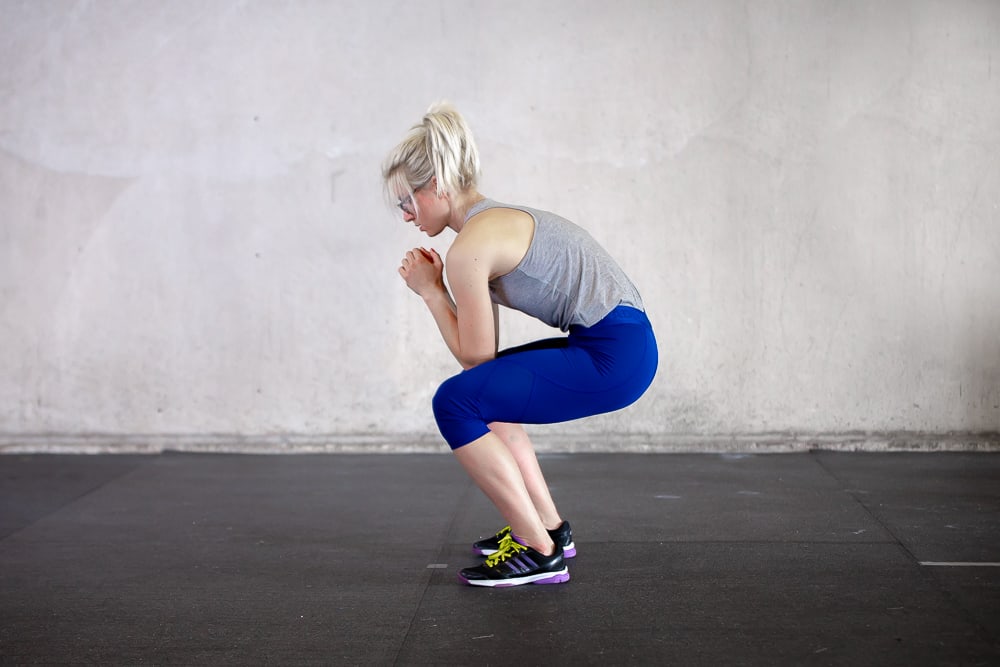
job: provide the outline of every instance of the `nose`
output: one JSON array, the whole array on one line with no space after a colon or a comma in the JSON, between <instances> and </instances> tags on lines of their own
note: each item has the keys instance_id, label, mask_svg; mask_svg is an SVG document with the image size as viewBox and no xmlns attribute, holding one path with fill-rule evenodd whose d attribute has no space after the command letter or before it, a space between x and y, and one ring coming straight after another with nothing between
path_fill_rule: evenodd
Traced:
<instances>
[{"instance_id":1,"label":"nose","mask_svg":"<svg viewBox=\"0 0 1000 667\"><path fill-rule=\"evenodd\" d=\"M416 216L408 211L404 210L403 213L403 218L404 222L413 222L416 218Z\"/></svg>"}]
</instances>

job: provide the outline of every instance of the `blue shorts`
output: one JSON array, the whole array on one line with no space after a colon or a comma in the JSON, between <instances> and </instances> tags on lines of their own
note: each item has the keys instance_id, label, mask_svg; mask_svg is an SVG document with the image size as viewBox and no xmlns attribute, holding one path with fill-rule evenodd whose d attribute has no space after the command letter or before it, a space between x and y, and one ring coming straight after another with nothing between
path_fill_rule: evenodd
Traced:
<instances>
[{"instance_id":1,"label":"blue shorts","mask_svg":"<svg viewBox=\"0 0 1000 667\"><path fill-rule=\"evenodd\" d=\"M568 337L546 339L500 352L496 358L464 371L442 383L433 399L433 407L439 430L453 450L488 434L491 421L534 424L562 422L621 409L636 401L651 384L658 365L657 347L650 323L644 312L628 306L619 306L592 327L571 326Z\"/></svg>"}]
</instances>

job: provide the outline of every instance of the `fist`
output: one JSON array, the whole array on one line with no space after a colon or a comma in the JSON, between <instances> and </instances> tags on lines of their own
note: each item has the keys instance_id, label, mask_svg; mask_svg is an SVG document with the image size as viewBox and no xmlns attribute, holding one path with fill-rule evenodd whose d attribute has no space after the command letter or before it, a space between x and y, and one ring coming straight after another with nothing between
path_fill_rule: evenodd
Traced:
<instances>
[{"instance_id":1,"label":"fist","mask_svg":"<svg viewBox=\"0 0 1000 667\"><path fill-rule=\"evenodd\" d=\"M406 253L398 270L399 273L409 288L419 295L425 296L430 292L437 289L443 289L443 262L436 250L429 250L422 248L414 248Z\"/></svg>"}]
</instances>

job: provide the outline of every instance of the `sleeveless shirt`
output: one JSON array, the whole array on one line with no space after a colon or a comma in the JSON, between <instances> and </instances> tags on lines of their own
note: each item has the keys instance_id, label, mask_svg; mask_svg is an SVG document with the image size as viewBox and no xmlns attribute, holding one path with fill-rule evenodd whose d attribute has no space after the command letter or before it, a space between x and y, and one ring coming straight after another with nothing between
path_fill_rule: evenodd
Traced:
<instances>
[{"instance_id":1,"label":"sleeveless shirt","mask_svg":"<svg viewBox=\"0 0 1000 667\"><path fill-rule=\"evenodd\" d=\"M508 208L528 213L534 219L534 233L526 255L513 271L488 282L492 302L521 311L563 331L568 331L571 326L593 326L618 306L623 304L643 311L643 304L637 289L619 266L587 231L554 213L526 207L509 205L486 199L475 204L466 214L466 221L475 215L491 208Z\"/></svg>"}]
</instances>

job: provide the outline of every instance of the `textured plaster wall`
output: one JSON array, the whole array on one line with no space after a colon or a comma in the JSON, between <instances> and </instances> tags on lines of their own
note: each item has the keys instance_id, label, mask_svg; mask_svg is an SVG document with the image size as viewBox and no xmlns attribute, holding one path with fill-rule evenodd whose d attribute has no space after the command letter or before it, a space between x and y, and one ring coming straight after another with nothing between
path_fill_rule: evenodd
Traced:
<instances>
[{"instance_id":1,"label":"textured plaster wall","mask_svg":"<svg viewBox=\"0 0 1000 667\"><path fill-rule=\"evenodd\" d=\"M403 251L419 243L445 250L451 238L426 239L399 221L381 198L378 166L383 156L431 102L445 97L461 107L477 134L485 168L482 190L491 197L556 210L588 228L621 262L642 290L661 343L661 371L650 392L628 411L534 432L541 442L587 442L611 449L639 440L674 442L735 437L1000 431L1000 3L991 0L559 2L226 2L0 1L0 446L62 442L128 446L178 443L438 443L428 403L438 382L456 370L422 305L394 272ZM555 333L512 312L502 315L504 345Z\"/></svg>"}]
</instances>

